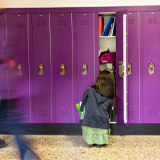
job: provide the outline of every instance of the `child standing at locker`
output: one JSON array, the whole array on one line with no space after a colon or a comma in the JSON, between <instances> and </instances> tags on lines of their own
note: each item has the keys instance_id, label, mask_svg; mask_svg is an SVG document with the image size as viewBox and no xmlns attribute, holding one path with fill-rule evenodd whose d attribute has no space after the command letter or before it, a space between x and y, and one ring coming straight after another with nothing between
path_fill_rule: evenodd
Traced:
<instances>
[{"instance_id":1,"label":"child standing at locker","mask_svg":"<svg viewBox=\"0 0 160 160\"><path fill-rule=\"evenodd\" d=\"M100 145L108 144L110 132L109 127L110 129L109 122L109 113L111 110L113 105L114 91L114 78L112 73L106 71L102 71L101 73L100 71L97 77L96 82L93 86L89 87L91 88L86 89L83 95L83 98L81 108L82 114L80 122L82 126L82 129L83 137L87 144L91 145L95 144Z\"/></svg>"}]
</instances>

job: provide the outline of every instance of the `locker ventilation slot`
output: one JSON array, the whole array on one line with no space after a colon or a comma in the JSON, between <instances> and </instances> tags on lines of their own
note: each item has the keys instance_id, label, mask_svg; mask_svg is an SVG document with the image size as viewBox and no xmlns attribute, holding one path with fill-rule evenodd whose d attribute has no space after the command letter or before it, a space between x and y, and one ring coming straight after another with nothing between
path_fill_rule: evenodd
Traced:
<instances>
[{"instance_id":1,"label":"locker ventilation slot","mask_svg":"<svg viewBox=\"0 0 160 160\"><path fill-rule=\"evenodd\" d=\"M42 117L46 117L47 115L47 111L39 111L39 116Z\"/></svg>"},{"instance_id":2,"label":"locker ventilation slot","mask_svg":"<svg viewBox=\"0 0 160 160\"><path fill-rule=\"evenodd\" d=\"M68 111L60 111L60 116L65 117L69 116L68 115Z\"/></svg>"},{"instance_id":3,"label":"locker ventilation slot","mask_svg":"<svg viewBox=\"0 0 160 160\"><path fill-rule=\"evenodd\" d=\"M23 21L15 21L15 24L16 28L22 28L24 25Z\"/></svg>"},{"instance_id":4,"label":"locker ventilation slot","mask_svg":"<svg viewBox=\"0 0 160 160\"><path fill-rule=\"evenodd\" d=\"M134 19L128 19L128 24L134 24Z\"/></svg>"},{"instance_id":5,"label":"locker ventilation slot","mask_svg":"<svg viewBox=\"0 0 160 160\"><path fill-rule=\"evenodd\" d=\"M64 26L68 25L67 20L61 20L60 19L59 24L61 27L63 25Z\"/></svg>"},{"instance_id":6,"label":"locker ventilation slot","mask_svg":"<svg viewBox=\"0 0 160 160\"><path fill-rule=\"evenodd\" d=\"M13 110L13 109L9 111L15 116L18 116L16 118L19 116L24 115L27 113L23 110L21 110L18 108L15 110Z\"/></svg>"},{"instance_id":7,"label":"locker ventilation slot","mask_svg":"<svg viewBox=\"0 0 160 160\"><path fill-rule=\"evenodd\" d=\"M134 111L130 111L130 116L134 117L132 116L134 116Z\"/></svg>"},{"instance_id":8,"label":"locker ventilation slot","mask_svg":"<svg viewBox=\"0 0 160 160\"><path fill-rule=\"evenodd\" d=\"M148 116L154 116L152 117L156 116L157 116L157 115L156 111L148 111Z\"/></svg>"},{"instance_id":9,"label":"locker ventilation slot","mask_svg":"<svg viewBox=\"0 0 160 160\"><path fill-rule=\"evenodd\" d=\"M157 24L157 19L155 18L149 18L148 20L148 24Z\"/></svg>"},{"instance_id":10,"label":"locker ventilation slot","mask_svg":"<svg viewBox=\"0 0 160 160\"><path fill-rule=\"evenodd\" d=\"M153 24L157 24L157 19L155 18L153 18Z\"/></svg>"},{"instance_id":11,"label":"locker ventilation slot","mask_svg":"<svg viewBox=\"0 0 160 160\"><path fill-rule=\"evenodd\" d=\"M81 20L81 25L90 25L90 21L88 20Z\"/></svg>"},{"instance_id":12,"label":"locker ventilation slot","mask_svg":"<svg viewBox=\"0 0 160 160\"><path fill-rule=\"evenodd\" d=\"M44 26L45 25L45 21L43 20L38 20L37 25L40 26Z\"/></svg>"}]
</instances>

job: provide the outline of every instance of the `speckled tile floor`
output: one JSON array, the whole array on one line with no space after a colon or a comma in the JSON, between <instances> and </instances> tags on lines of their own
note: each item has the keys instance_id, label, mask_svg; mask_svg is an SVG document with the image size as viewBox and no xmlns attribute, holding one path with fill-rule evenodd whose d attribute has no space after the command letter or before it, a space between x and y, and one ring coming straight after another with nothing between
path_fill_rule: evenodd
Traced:
<instances>
[{"instance_id":1,"label":"speckled tile floor","mask_svg":"<svg viewBox=\"0 0 160 160\"><path fill-rule=\"evenodd\" d=\"M160 160L160 136L110 136L110 144L107 146L88 146L83 140L82 136L69 136L59 135L49 136L24 136L29 142L30 147L37 153L41 160ZM13 136L5 136L5 139L8 145L4 148L0 148L0 160L19 160L19 155L18 151L14 142Z\"/></svg>"}]
</instances>

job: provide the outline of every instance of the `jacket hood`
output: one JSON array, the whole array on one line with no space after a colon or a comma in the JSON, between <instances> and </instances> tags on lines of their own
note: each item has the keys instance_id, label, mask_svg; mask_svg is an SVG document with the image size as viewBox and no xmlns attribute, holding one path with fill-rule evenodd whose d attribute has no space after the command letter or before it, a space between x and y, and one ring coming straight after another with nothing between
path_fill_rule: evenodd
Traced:
<instances>
[{"instance_id":1,"label":"jacket hood","mask_svg":"<svg viewBox=\"0 0 160 160\"><path fill-rule=\"evenodd\" d=\"M93 89L93 91L98 103L100 103L100 104L105 102L108 98L105 96L103 96L99 93L94 90L96 89Z\"/></svg>"}]
</instances>

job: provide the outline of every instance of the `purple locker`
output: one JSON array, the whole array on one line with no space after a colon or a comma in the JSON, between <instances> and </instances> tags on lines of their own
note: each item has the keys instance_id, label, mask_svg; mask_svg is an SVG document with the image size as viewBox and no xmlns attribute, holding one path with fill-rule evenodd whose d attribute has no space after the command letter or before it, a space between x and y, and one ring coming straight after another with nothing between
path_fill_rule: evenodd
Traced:
<instances>
[{"instance_id":1,"label":"purple locker","mask_svg":"<svg viewBox=\"0 0 160 160\"><path fill-rule=\"evenodd\" d=\"M25 122L25 123L30 122L31 107L31 103L29 91L29 63L28 59L29 54L28 47L28 24L29 16L26 14L7 14L6 16L7 28L6 52L7 56L13 60L11 65L8 69L8 74L9 94L8 96L9 100L9 113L12 114L11 116L15 114L17 117L12 117L15 118L11 121L14 121L18 119L18 121Z\"/></svg>"},{"instance_id":2,"label":"purple locker","mask_svg":"<svg viewBox=\"0 0 160 160\"><path fill-rule=\"evenodd\" d=\"M95 63L95 73L94 78L96 82L96 78L99 72L99 67L100 69L99 65L100 67L99 62L99 39L98 28L99 18L98 17L99 13L93 13L94 19L94 31L93 35L94 37L93 42L94 40L93 44L94 42L95 56L95 61L94 59Z\"/></svg>"},{"instance_id":3,"label":"purple locker","mask_svg":"<svg viewBox=\"0 0 160 160\"><path fill-rule=\"evenodd\" d=\"M3 100L7 100L8 98L8 90L7 75L7 71L8 67L4 64L0 64L0 101L1 99ZM7 55L6 54L4 50L4 46L6 42L6 15L0 15L0 36L1 34L0 39L0 60L3 56Z\"/></svg>"},{"instance_id":4,"label":"purple locker","mask_svg":"<svg viewBox=\"0 0 160 160\"><path fill-rule=\"evenodd\" d=\"M117 123L122 125L127 126L128 124L128 103L128 72L127 74L128 68L128 46L127 48L128 40L128 34L124 36L126 36L126 44L123 44L124 37L123 36L123 15L127 15L126 18L126 33L128 33L128 24L127 11L121 11L116 13L116 100L117 118ZM126 85L124 82L124 76L122 77L118 74L122 72L119 70L119 66L120 62L123 62L123 64L126 64L126 69L123 71L125 76L125 71L126 73ZM126 95L126 99L124 99L124 84L126 87L125 93ZM126 61L125 63L123 56L126 55ZM123 53L125 48L126 48L126 52L125 54ZM123 70L123 69L122 65L120 68ZM126 105L125 103L126 101Z\"/></svg>"},{"instance_id":5,"label":"purple locker","mask_svg":"<svg viewBox=\"0 0 160 160\"><path fill-rule=\"evenodd\" d=\"M0 15L0 32L1 36L0 37L1 49L3 48L1 47L5 44L3 43L6 42L6 15L4 14L5 15ZM1 50L0 54L2 55L2 50Z\"/></svg>"},{"instance_id":6,"label":"purple locker","mask_svg":"<svg viewBox=\"0 0 160 160\"><path fill-rule=\"evenodd\" d=\"M49 18L49 14L32 14L32 25L33 45L33 54L32 59L33 59L32 63L33 75L33 81L34 89L33 87L34 93L33 99L34 109L34 119L35 123L50 123L52 122L51 115L52 117L52 112L51 96L52 92L51 85L51 61L50 56L51 52L50 47L50 38L51 34L50 33Z\"/></svg>"},{"instance_id":7,"label":"purple locker","mask_svg":"<svg viewBox=\"0 0 160 160\"><path fill-rule=\"evenodd\" d=\"M57 14L52 14L51 17L52 38L52 45L53 71L53 102L53 122L56 123L74 123L74 118L73 113L74 115L73 96L73 71L75 62L73 62L73 36L73 27L72 14L70 13L59 13Z\"/></svg>"},{"instance_id":8,"label":"purple locker","mask_svg":"<svg viewBox=\"0 0 160 160\"><path fill-rule=\"evenodd\" d=\"M140 56L141 62L140 79L141 79L140 83L141 89L140 93L141 111L140 110L141 118L141 123L160 123L160 115L159 99L160 84L159 86L160 74L159 70L160 50L159 43L160 31L159 27L160 21L160 12L142 12L141 19L141 58ZM154 68L150 68L150 67L151 62L152 63Z\"/></svg>"},{"instance_id":9,"label":"purple locker","mask_svg":"<svg viewBox=\"0 0 160 160\"><path fill-rule=\"evenodd\" d=\"M131 72L129 72L128 79L128 91L129 91L128 95L129 117L129 123L139 123L139 106L140 108L139 101L139 68L140 46L139 47L140 41L140 33L139 26L140 28L139 19L139 13L137 12L132 12L128 14L128 53L129 51L128 58L128 63L132 64L131 65L129 70L131 70Z\"/></svg>"},{"instance_id":10,"label":"purple locker","mask_svg":"<svg viewBox=\"0 0 160 160\"><path fill-rule=\"evenodd\" d=\"M76 52L77 60L77 102L78 104L81 100L82 101L84 91L89 87L94 84L94 80L95 74L94 70L95 66L95 62L94 59L95 55L94 44L94 37L95 29L94 31L93 13L76 13L76 48L77 54ZM83 63L87 65L87 74L83 75L82 72ZM77 114L77 122L79 122L79 117ZM99 56L95 57L98 58L98 57Z\"/></svg>"}]
</instances>

